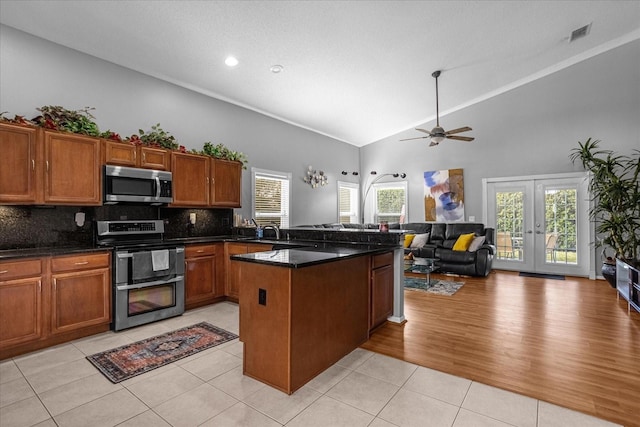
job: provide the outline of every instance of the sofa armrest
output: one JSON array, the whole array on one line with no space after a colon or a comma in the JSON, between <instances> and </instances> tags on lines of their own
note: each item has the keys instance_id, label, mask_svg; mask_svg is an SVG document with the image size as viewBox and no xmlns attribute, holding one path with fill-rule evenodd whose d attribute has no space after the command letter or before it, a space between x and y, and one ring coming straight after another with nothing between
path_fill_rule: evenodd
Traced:
<instances>
[{"instance_id":1,"label":"sofa armrest","mask_svg":"<svg viewBox=\"0 0 640 427\"><path fill-rule=\"evenodd\" d=\"M489 254L494 255L496 254L496 246L491 244L486 244L486 243L482 245L478 249L478 251L482 250L486 250L489 251Z\"/></svg>"}]
</instances>

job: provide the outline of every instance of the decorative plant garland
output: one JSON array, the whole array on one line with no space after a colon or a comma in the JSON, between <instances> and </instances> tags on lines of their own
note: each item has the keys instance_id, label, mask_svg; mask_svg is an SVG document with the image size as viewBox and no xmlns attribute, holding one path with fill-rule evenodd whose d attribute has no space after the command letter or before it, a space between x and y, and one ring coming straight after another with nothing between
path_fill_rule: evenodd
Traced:
<instances>
[{"instance_id":1,"label":"decorative plant garland","mask_svg":"<svg viewBox=\"0 0 640 427\"><path fill-rule=\"evenodd\" d=\"M90 113L96 108L88 107L78 110L69 110L59 106L45 106L35 109L42 113L31 120L16 114L13 119L4 116L7 112L0 113L0 122L6 122L21 125L42 127L46 129L61 131L97 137L128 144L162 148L181 152L208 156L221 159L241 162L245 170L247 159L244 153L231 150L221 143L214 146L211 142L205 142L202 150L193 149L187 150L185 146L179 144L173 135L161 128L160 123L152 126L150 132L139 129L138 134L134 134L123 139L118 133L108 130L100 133L98 125L94 121L95 117Z\"/></svg>"}]
</instances>

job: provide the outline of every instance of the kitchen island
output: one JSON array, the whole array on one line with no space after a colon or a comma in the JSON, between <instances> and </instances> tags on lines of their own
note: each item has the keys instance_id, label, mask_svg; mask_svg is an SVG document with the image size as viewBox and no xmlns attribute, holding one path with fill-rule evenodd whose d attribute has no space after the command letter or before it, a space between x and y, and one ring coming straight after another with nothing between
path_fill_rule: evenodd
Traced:
<instances>
[{"instance_id":1,"label":"kitchen island","mask_svg":"<svg viewBox=\"0 0 640 427\"><path fill-rule=\"evenodd\" d=\"M373 257L380 255L393 259L393 248L326 247L289 249L231 256L233 268L237 270L241 283L239 294L240 318L240 339L244 344L243 373L282 391L289 395L366 341L369 333L371 267Z\"/></svg>"}]
</instances>

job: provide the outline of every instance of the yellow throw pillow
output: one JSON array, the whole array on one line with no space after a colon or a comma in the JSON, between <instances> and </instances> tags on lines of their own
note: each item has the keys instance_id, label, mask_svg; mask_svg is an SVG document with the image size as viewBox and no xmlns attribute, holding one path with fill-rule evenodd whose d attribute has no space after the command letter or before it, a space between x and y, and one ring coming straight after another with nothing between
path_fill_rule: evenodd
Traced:
<instances>
[{"instance_id":1,"label":"yellow throw pillow","mask_svg":"<svg viewBox=\"0 0 640 427\"><path fill-rule=\"evenodd\" d=\"M453 247L454 252L455 251L467 251L469 247L475 236L474 232L473 233L465 234L460 235Z\"/></svg>"},{"instance_id":2,"label":"yellow throw pillow","mask_svg":"<svg viewBox=\"0 0 640 427\"><path fill-rule=\"evenodd\" d=\"M414 234L406 234L404 240L404 248L408 248L411 244L415 236Z\"/></svg>"}]
</instances>

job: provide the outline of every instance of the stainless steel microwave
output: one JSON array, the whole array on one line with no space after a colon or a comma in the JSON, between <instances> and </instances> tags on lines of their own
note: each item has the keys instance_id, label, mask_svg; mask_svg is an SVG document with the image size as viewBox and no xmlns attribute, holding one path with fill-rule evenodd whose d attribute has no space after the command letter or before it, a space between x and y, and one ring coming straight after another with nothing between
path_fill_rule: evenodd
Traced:
<instances>
[{"instance_id":1,"label":"stainless steel microwave","mask_svg":"<svg viewBox=\"0 0 640 427\"><path fill-rule=\"evenodd\" d=\"M170 203L173 201L172 192L172 172L164 171L116 166L106 165L104 168L103 184L104 182L104 191L103 204L114 204L122 202L151 204L156 205Z\"/></svg>"}]
</instances>

